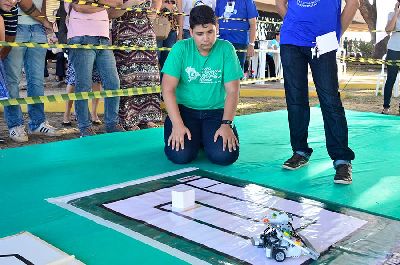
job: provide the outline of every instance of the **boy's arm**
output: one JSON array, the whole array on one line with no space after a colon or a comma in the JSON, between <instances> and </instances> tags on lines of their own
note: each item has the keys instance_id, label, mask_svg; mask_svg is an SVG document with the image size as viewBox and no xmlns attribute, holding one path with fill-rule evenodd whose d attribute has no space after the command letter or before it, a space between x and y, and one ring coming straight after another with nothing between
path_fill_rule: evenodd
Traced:
<instances>
[{"instance_id":1,"label":"boy's arm","mask_svg":"<svg viewBox=\"0 0 400 265\"><path fill-rule=\"evenodd\" d=\"M165 105L170 119L172 124L172 130L171 134L168 139L168 145L174 150L179 151L180 149L184 150L184 140L186 134L190 141L191 139L191 134L189 130L185 125L182 119L176 100L176 96L175 92L179 82L177 78L164 73L162 81L162 93Z\"/></svg>"},{"instance_id":2,"label":"boy's arm","mask_svg":"<svg viewBox=\"0 0 400 265\"><path fill-rule=\"evenodd\" d=\"M239 94L240 80L234 80L224 84L226 93L226 97L224 107L224 112L222 120L234 121L233 120L235 116L238 103L239 99ZM227 149L231 152L239 146L239 142L232 129L230 124L222 124L221 120L221 126L216 132L214 136L214 142L217 142L218 137L222 137L223 145L223 152Z\"/></svg>"}]
</instances>

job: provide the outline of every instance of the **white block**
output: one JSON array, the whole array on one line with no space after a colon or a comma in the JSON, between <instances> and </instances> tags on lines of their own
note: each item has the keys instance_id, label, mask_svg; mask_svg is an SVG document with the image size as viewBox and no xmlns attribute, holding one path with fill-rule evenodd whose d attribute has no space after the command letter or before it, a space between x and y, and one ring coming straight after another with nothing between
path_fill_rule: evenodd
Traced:
<instances>
[{"instance_id":1,"label":"white block","mask_svg":"<svg viewBox=\"0 0 400 265\"><path fill-rule=\"evenodd\" d=\"M194 189L184 188L186 189L178 189L172 190L172 209L175 211L185 211L189 209L194 208L195 204L195 193Z\"/></svg>"}]
</instances>

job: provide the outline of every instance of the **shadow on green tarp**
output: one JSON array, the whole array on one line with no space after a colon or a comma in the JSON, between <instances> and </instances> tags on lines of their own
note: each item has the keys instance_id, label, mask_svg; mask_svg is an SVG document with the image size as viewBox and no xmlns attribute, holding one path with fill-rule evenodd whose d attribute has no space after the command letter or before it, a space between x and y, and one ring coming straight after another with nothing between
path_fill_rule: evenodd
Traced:
<instances>
[{"instance_id":1,"label":"shadow on green tarp","mask_svg":"<svg viewBox=\"0 0 400 265\"><path fill-rule=\"evenodd\" d=\"M4 150L0 150L0 204L2 209L0 220L0 237L17 233L21 231L29 231L68 253L73 254L88 264L181 264L185 263L174 257L49 203L44 199L55 197L171 171L186 167L195 167L262 184L276 189L294 193L323 202L326 201L400 221L400 154L399 149L400 117L347 111L350 147L356 152L356 159L353 163L353 184L348 186L338 186L333 183L334 170L326 150L322 117L319 108L312 108L309 135L309 142L314 151L309 165L296 171L283 171L280 164L292 154L290 146L286 110L236 117L236 123L240 137L240 158L233 166L223 167L210 164L202 155L195 162L185 166L173 164L166 159L163 153L163 132L161 128L125 133L102 135L80 139Z\"/></svg>"}]
</instances>

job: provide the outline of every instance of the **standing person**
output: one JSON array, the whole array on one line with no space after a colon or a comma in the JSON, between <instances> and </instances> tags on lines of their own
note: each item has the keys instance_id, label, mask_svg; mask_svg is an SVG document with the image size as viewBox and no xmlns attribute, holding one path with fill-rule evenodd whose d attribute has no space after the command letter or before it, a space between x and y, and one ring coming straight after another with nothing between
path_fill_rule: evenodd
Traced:
<instances>
[{"instance_id":1,"label":"standing person","mask_svg":"<svg viewBox=\"0 0 400 265\"><path fill-rule=\"evenodd\" d=\"M210 7L215 11L216 5L216 0L182 0L182 9L185 16L183 16L183 27L182 36L178 36L178 39L187 39L191 37L190 33L189 16L188 16L193 8L199 5L206 5Z\"/></svg>"},{"instance_id":2,"label":"standing person","mask_svg":"<svg viewBox=\"0 0 400 265\"><path fill-rule=\"evenodd\" d=\"M70 62L68 65L66 83L67 83L66 92L68 93L72 93L75 91L76 79L75 71ZM91 121L93 125L101 125L102 123L98 116L97 112L97 108L99 103L100 98L94 98L90 101L92 102L92 106L90 114L91 116ZM66 101L66 107L63 118L62 126L72 126L71 117L71 110L73 101L70 100ZM101 91L101 79L96 69L93 70L92 81L93 85L92 86L92 91Z\"/></svg>"},{"instance_id":3,"label":"standing person","mask_svg":"<svg viewBox=\"0 0 400 265\"><path fill-rule=\"evenodd\" d=\"M244 64L246 57L254 57L254 50L256 35L256 19L258 16L257 8L253 0L217 0L215 12L217 17L219 17L218 26L219 24L219 38L231 42L236 50L247 50L247 52L237 52L237 53L242 69L244 69Z\"/></svg>"},{"instance_id":4,"label":"standing person","mask_svg":"<svg viewBox=\"0 0 400 265\"><path fill-rule=\"evenodd\" d=\"M76 81L75 92L86 92L91 90L92 84L92 75L94 66L95 66L101 78L104 90L116 90L120 88L120 84L114 56L112 50L69 49L69 58L75 71ZM68 32L68 44L81 44L104 45L109 45L109 18L106 9L99 7L84 5L65 3L65 10L69 13ZM107 133L125 131L118 122L119 97L105 98L105 109L104 114L105 128ZM77 100L75 103L75 109L78 120L78 126L82 137L90 136L95 134L90 121L88 113L88 100ZM96 2L100 4L105 4L112 7L118 7L122 5L122 0L100 0Z\"/></svg>"},{"instance_id":5,"label":"standing person","mask_svg":"<svg viewBox=\"0 0 400 265\"><path fill-rule=\"evenodd\" d=\"M29 97L34 96L44 96L44 73L46 49L21 47L14 47L5 59L4 64L9 94L10 98L19 98L19 85L22 74L22 67L24 67L27 81L27 94ZM46 43L47 39L46 33L50 34L53 33L52 24L47 20L46 13L46 0L23 0L19 2L19 20L17 28L16 41L23 42ZM28 130L28 134L34 134L50 136L59 136L60 134L53 126L49 125L45 118L44 104L42 103L28 105L28 112L30 119ZM17 142L25 142L29 140L25 128L21 108L18 104L17 106L8 106L4 108L4 113L9 131L10 138Z\"/></svg>"},{"instance_id":6,"label":"standing person","mask_svg":"<svg viewBox=\"0 0 400 265\"><path fill-rule=\"evenodd\" d=\"M66 44L67 42L67 34L66 19L67 13L66 13L63 0L61 0L60 5L57 11L56 12L56 25L55 23L57 30L56 35L58 39L58 43L62 44ZM66 76L66 62L67 62L63 48L56 53L56 80L60 82L61 81L63 81Z\"/></svg>"},{"instance_id":7,"label":"standing person","mask_svg":"<svg viewBox=\"0 0 400 265\"><path fill-rule=\"evenodd\" d=\"M118 72L121 82L121 89L136 87L158 86L160 81L157 52L155 51L114 51ZM137 46L151 48L156 47L156 39L152 25L152 22L156 17L155 13L137 12L127 12L123 10L109 10L110 18L116 18L112 30L112 38L115 45L120 45ZM161 99L160 94L152 94L125 97L121 97L119 112L120 123L125 130L138 130L141 128L150 128L157 127L156 123L161 121L162 117L160 106ZM161 3L159 0L155 1L145 0L131 0L124 1L123 8L134 6L145 9L151 8L155 11L160 9Z\"/></svg>"},{"instance_id":8,"label":"standing person","mask_svg":"<svg viewBox=\"0 0 400 265\"><path fill-rule=\"evenodd\" d=\"M352 180L352 167L351 162L355 157L354 153L348 146L348 130L347 123L339 92L336 58L336 50L314 56L311 49L315 47L316 37L333 32L336 37L334 41L337 41L350 24L359 6L359 0L348 0L341 13L341 0L319 1L313 1L311 5L310 1L286 0L276 0L276 6L279 13L284 19L281 29L280 50L283 69L290 135L293 156L283 164L283 168L291 170L297 169L307 164L313 151L309 146L307 141L310 116L310 111L308 95L308 65L310 65L321 107L324 123L327 150L334 164L336 171L334 182L340 184L350 184Z\"/></svg>"},{"instance_id":9,"label":"standing person","mask_svg":"<svg viewBox=\"0 0 400 265\"><path fill-rule=\"evenodd\" d=\"M176 13L177 12L182 13L182 0L162 0L161 11L161 16L167 17L169 22L171 26L171 29L168 36L165 40L157 40L157 47L159 48L163 47L170 48L175 44L178 39L181 40L182 38L183 16L174 14L162 14L165 12L172 12ZM162 68L166 59L168 55L169 51L161 51L159 54L159 60L160 68Z\"/></svg>"},{"instance_id":10,"label":"standing person","mask_svg":"<svg viewBox=\"0 0 400 265\"><path fill-rule=\"evenodd\" d=\"M347 37L345 37L343 41L343 48L345 51L347 55L348 53L348 44L349 42Z\"/></svg>"},{"instance_id":11,"label":"standing person","mask_svg":"<svg viewBox=\"0 0 400 265\"><path fill-rule=\"evenodd\" d=\"M276 77L276 68L274 59L274 55L276 55L270 52L266 54L266 62L268 67L268 71L269 75L266 74L265 76L274 77ZM268 46L267 48L269 49L278 50L280 45L279 44L280 32L276 33L275 38L269 41Z\"/></svg>"},{"instance_id":12,"label":"standing person","mask_svg":"<svg viewBox=\"0 0 400 265\"><path fill-rule=\"evenodd\" d=\"M235 162L239 155L239 146L238 135L233 122L239 98L240 79L244 76L233 46L228 42L216 38L216 19L212 8L202 4L192 9L190 13L190 30L192 38L177 42L172 49L162 70L164 74L162 85L163 95L168 115L165 122L164 131L165 153L168 159L177 164L189 163L196 158L200 148L204 147L205 154L212 163L223 165L229 165Z\"/></svg>"},{"instance_id":13,"label":"standing person","mask_svg":"<svg viewBox=\"0 0 400 265\"><path fill-rule=\"evenodd\" d=\"M0 41L5 41L7 36L8 38L16 35L16 29L18 21L17 10L16 6L17 0L5 0L0 2ZM7 54L4 52L5 48L0 46L0 52L1 56L0 61L0 99L4 99L8 98L8 92L6 84L6 80L5 73L3 65L3 59ZM0 138L0 143L4 143L4 140Z\"/></svg>"},{"instance_id":14,"label":"standing person","mask_svg":"<svg viewBox=\"0 0 400 265\"><path fill-rule=\"evenodd\" d=\"M388 17L388 21L385 29L387 33L391 35L387 45L387 49L388 49L387 53L386 60L400 60L400 32L398 32L400 29L400 21L399 17L400 11L400 3L396 1L394 12L389 13ZM383 107L382 114L389 114L391 97L394 84L396 80L399 69L399 66L395 65L387 65L387 78L384 89L384 102ZM400 104L399 106L399 114L400 112Z\"/></svg>"}]
</instances>

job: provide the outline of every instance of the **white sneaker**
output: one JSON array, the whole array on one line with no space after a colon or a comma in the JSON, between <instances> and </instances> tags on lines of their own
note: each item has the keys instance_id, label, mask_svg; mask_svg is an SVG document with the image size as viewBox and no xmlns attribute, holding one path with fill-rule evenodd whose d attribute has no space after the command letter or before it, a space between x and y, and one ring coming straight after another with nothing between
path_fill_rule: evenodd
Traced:
<instances>
[{"instance_id":1,"label":"white sneaker","mask_svg":"<svg viewBox=\"0 0 400 265\"><path fill-rule=\"evenodd\" d=\"M39 127L32 131L29 128L28 133L31 134L37 135L52 136L59 136L61 135L60 131L56 128L52 126L46 121L42 122Z\"/></svg>"},{"instance_id":2,"label":"white sneaker","mask_svg":"<svg viewBox=\"0 0 400 265\"><path fill-rule=\"evenodd\" d=\"M28 141L28 137L26 132L25 130L25 126L23 125L19 125L21 126L16 126L10 129L9 130L9 134L11 139L16 142L23 143L21 142L26 142Z\"/></svg>"}]
</instances>

